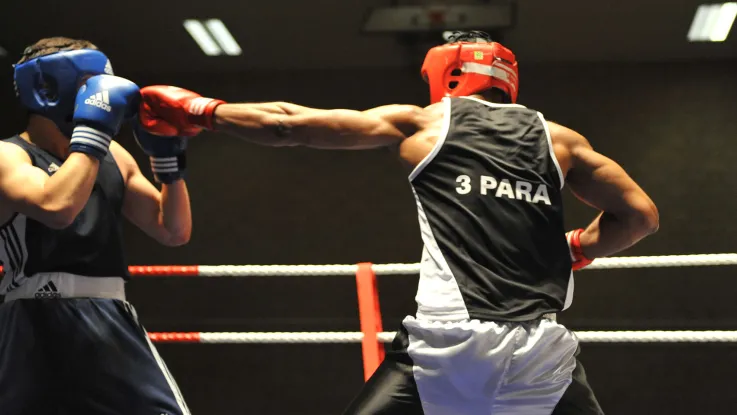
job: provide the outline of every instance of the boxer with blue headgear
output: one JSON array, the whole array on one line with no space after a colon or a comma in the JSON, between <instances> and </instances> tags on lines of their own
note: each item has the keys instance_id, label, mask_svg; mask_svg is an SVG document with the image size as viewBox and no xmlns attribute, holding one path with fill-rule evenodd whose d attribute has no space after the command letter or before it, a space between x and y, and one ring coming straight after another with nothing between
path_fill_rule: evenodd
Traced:
<instances>
[{"instance_id":1,"label":"boxer with blue headgear","mask_svg":"<svg viewBox=\"0 0 737 415\"><path fill-rule=\"evenodd\" d=\"M163 183L161 192L143 175L132 155L113 140L123 124L137 114L141 95L137 84L114 75L108 58L90 42L65 38L44 39L27 48L15 68L15 84L19 101L30 112L26 131L0 142L0 260L4 274L0 283L0 294L5 296L0 308L0 404L3 415L48 415L60 413L153 414L185 415L190 414L173 379L150 342L131 305L125 301L124 283L129 276L123 248L122 221L124 217L162 244L173 246L187 243L191 230L191 213L186 185L182 179L186 140L178 137L161 137L139 130L136 138L142 149L151 156L157 181Z\"/></svg>"},{"instance_id":2,"label":"boxer with blue headgear","mask_svg":"<svg viewBox=\"0 0 737 415\"><path fill-rule=\"evenodd\" d=\"M16 92L21 102L30 112L38 114L50 119L66 134L70 135L73 128L72 118L76 94L85 77L104 74L113 75L112 67L108 58L102 52L92 49L78 49L80 50L62 51L32 59L14 66L14 77Z\"/></svg>"}]
</instances>

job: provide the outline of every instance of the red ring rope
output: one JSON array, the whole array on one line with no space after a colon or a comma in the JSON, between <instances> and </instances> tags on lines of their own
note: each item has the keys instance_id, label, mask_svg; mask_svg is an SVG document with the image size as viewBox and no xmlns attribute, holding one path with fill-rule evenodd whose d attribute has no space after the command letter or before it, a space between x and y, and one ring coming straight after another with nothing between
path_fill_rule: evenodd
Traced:
<instances>
[{"instance_id":1,"label":"red ring rope","mask_svg":"<svg viewBox=\"0 0 737 415\"><path fill-rule=\"evenodd\" d=\"M128 268L131 275L136 276L199 276L199 265L147 265L145 266L129 266ZM0 273L3 273L3 267L0 265Z\"/></svg>"},{"instance_id":2,"label":"red ring rope","mask_svg":"<svg viewBox=\"0 0 737 415\"><path fill-rule=\"evenodd\" d=\"M187 332L181 333L177 332L167 333L158 333L154 332L152 333L148 333L149 337L153 342L166 343L199 343L201 339L200 338L200 332Z\"/></svg>"}]
</instances>

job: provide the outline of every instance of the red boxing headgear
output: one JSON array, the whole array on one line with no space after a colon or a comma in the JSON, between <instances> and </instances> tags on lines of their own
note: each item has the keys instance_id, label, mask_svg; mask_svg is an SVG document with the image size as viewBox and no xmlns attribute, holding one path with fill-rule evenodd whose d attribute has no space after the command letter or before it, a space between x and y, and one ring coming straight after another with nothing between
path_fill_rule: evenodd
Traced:
<instances>
[{"instance_id":1,"label":"red boxing headgear","mask_svg":"<svg viewBox=\"0 0 737 415\"><path fill-rule=\"evenodd\" d=\"M518 66L514 54L508 49L496 42L491 42L484 32L456 33L447 44L435 47L429 50L424 61L421 71L423 77L430 87L431 103L436 103L446 96L468 96L490 88L497 88L505 92L513 104L516 102L518 94Z\"/></svg>"}]
</instances>

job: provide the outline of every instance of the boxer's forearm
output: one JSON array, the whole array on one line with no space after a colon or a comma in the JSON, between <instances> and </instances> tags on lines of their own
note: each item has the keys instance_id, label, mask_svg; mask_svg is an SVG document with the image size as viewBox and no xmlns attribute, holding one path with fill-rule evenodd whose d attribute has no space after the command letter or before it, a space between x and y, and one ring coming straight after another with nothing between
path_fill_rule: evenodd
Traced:
<instances>
[{"instance_id":1,"label":"boxer's forearm","mask_svg":"<svg viewBox=\"0 0 737 415\"><path fill-rule=\"evenodd\" d=\"M89 155L78 153L72 153L60 168L46 181L40 206L43 211L42 220L46 225L57 228L63 228L71 224L87 203L95 183L99 168L99 161Z\"/></svg>"},{"instance_id":2,"label":"boxer's forearm","mask_svg":"<svg viewBox=\"0 0 737 415\"><path fill-rule=\"evenodd\" d=\"M185 244L189 241L192 229L192 220L189 196L185 181L183 180L178 180L170 184L163 184L161 191L161 211L159 221L169 234L169 240L167 244L172 246Z\"/></svg>"},{"instance_id":3,"label":"boxer's forearm","mask_svg":"<svg viewBox=\"0 0 737 415\"><path fill-rule=\"evenodd\" d=\"M301 144L297 141L299 137L292 134L289 127L284 123L277 122L276 116L288 116L289 112L277 103L271 104L222 104L217 107L213 115L213 124L215 129L257 144L269 146L295 146Z\"/></svg>"},{"instance_id":4,"label":"boxer's forearm","mask_svg":"<svg viewBox=\"0 0 737 415\"><path fill-rule=\"evenodd\" d=\"M651 221L641 215L634 214L618 217L612 214L604 212L595 218L580 236L580 241L583 254L590 259L609 256L626 249L657 230L656 226L652 225Z\"/></svg>"},{"instance_id":5,"label":"boxer's forearm","mask_svg":"<svg viewBox=\"0 0 737 415\"><path fill-rule=\"evenodd\" d=\"M303 146L322 149L353 149L374 148L397 143L407 137L395 124L405 124L406 120L396 120L387 113L402 112L400 106L392 112L386 108L379 111L325 110L306 107L286 102L250 103L229 104L221 100L203 97L191 91L169 86L152 86L141 89L144 105L139 116L146 130L155 134L168 136L177 135L191 136L199 132L202 128L223 131L250 142L270 146Z\"/></svg>"},{"instance_id":6,"label":"boxer's forearm","mask_svg":"<svg viewBox=\"0 0 737 415\"><path fill-rule=\"evenodd\" d=\"M303 146L319 149L358 149L375 148L395 144L405 138L404 134L391 123L379 117L365 114L359 111L339 109L326 110L307 108L288 103L268 103L264 104L221 104L215 111L215 128L224 131L254 143L271 146Z\"/></svg>"}]
</instances>

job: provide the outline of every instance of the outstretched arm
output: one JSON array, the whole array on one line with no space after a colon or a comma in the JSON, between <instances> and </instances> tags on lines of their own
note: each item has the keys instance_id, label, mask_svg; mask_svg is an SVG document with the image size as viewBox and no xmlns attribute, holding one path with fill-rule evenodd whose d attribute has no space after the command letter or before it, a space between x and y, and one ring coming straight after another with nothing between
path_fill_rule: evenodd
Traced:
<instances>
[{"instance_id":1,"label":"outstretched arm","mask_svg":"<svg viewBox=\"0 0 737 415\"><path fill-rule=\"evenodd\" d=\"M406 138L412 115L416 113L417 106L389 106L363 112L343 109L326 110L310 108L283 102L231 104L201 96L193 92L179 88L166 86L153 86L142 89L142 102L140 112L141 123L147 130L160 135L196 135L202 128L220 130L254 143L271 146L304 146L323 149L363 149L380 147L398 143Z\"/></svg>"},{"instance_id":2,"label":"outstretched arm","mask_svg":"<svg viewBox=\"0 0 737 415\"><path fill-rule=\"evenodd\" d=\"M293 146L298 145L321 149L367 149L396 144L406 138L401 121L402 114L410 115L414 107L393 106L393 111L386 110L379 112L374 110L360 111L342 109L326 110L309 108L282 102L258 104L223 104L217 107L214 113L214 127L249 141L264 145L279 146Z\"/></svg>"}]
</instances>

